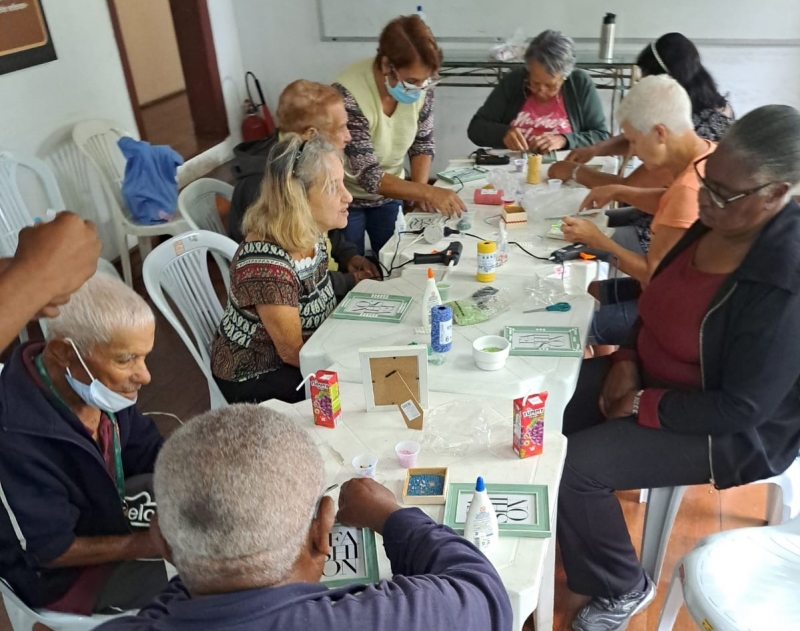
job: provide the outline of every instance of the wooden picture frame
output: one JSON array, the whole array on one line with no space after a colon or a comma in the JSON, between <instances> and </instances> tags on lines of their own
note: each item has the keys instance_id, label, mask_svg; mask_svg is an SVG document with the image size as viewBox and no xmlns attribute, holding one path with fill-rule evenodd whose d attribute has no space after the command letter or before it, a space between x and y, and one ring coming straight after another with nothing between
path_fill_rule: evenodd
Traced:
<instances>
[{"instance_id":1,"label":"wooden picture frame","mask_svg":"<svg viewBox=\"0 0 800 631\"><path fill-rule=\"evenodd\" d=\"M493 484L487 484L486 489L497 514L501 537L520 537L547 538L551 536L550 527L548 492L547 485ZM474 492L475 485L470 483L451 483L448 490L445 511L444 524L450 527L458 533L463 535L467 510Z\"/></svg>"},{"instance_id":2,"label":"wooden picture frame","mask_svg":"<svg viewBox=\"0 0 800 631\"><path fill-rule=\"evenodd\" d=\"M377 556L377 551L374 533L368 528L355 528L336 523L329 534L330 552L323 569L323 574L320 582L330 588L334 588L356 583L362 584L375 583L380 580Z\"/></svg>"},{"instance_id":3,"label":"wooden picture frame","mask_svg":"<svg viewBox=\"0 0 800 631\"><path fill-rule=\"evenodd\" d=\"M423 409L427 409L428 401L427 346L420 345L367 348L359 349L362 377L365 393L366 408L367 412L394 410L408 399L408 392L397 387L398 381L386 378L395 373L399 373L411 394Z\"/></svg>"}]
</instances>

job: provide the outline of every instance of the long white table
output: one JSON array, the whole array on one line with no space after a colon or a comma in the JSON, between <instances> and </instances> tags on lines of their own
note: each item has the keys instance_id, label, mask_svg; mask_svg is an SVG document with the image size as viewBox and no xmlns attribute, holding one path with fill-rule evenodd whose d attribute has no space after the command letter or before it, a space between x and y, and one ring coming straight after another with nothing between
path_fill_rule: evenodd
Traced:
<instances>
[{"instance_id":1,"label":"long white table","mask_svg":"<svg viewBox=\"0 0 800 631\"><path fill-rule=\"evenodd\" d=\"M357 455L370 452L379 458L375 477L391 490L402 504L402 485L407 471L399 466L393 448L401 440L420 440L421 432L406 428L398 411L368 413L365 409L364 392L361 384L341 382L342 419L336 430L314 426L310 400L291 405L277 400L262 404L285 413L312 435L323 457L327 484L341 483L354 476L350 462ZM451 483L472 482L480 475L492 483L548 485L551 531L555 533L557 492L566 451L566 438L557 432L546 432L543 455L520 460L512 452L511 405L509 401L476 393L474 398L494 411L498 419L492 427L490 445L463 457L434 454L423 446L416 466L448 466ZM554 597L555 544L554 536L550 538L501 538L499 548L490 557L501 577L510 597L514 614L514 629L518 631L527 617L535 610L536 626L541 631L552 629ZM430 409L465 397L433 392L430 398ZM379 565L382 578L390 579L392 574L388 560L379 544ZM444 516L444 505L419 506L440 524Z\"/></svg>"},{"instance_id":2,"label":"long white table","mask_svg":"<svg viewBox=\"0 0 800 631\"><path fill-rule=\"evenodd\" d=\"M541 257L546 257L554 250L568 244L564 241L546 236L551 227L560 223L562 215L576 213L589 190L579 185L568 184L563 186L559 192L540 197L541 212L528 212L529 220L525 228L508 230L508 240L519 242L524 248ZM475 273L477 266L477 247L478 239L463 235L451 235L434 244L429 244L413 235L401 235L395 234L380 251L379 258L385 269L395 268L393 275L405 272L412 264L397 270L399 266L413 258L414 253L426 253L443 250L452 241L460 241L463 245L460 267L468 269ZM465 203L472 226L467 232L484 240L497 240L502 206L474 204L474 191L484 186L488 180L482 179L466 183L463 188L459 185L450 185L441 180L437 181L437 186L459 191L459 195ZM510 258L504 273L526 275L531 274L531 262L537 261L525 254L517 246L510 246ZM543 194L547 189L547 171L549 164L542 165L541 178L543 183L535 186L525 184L526 173L516 173L513 164L489 168L508 172L522 192L535 188ZM601 171L611 173L616 172L616 158L602 157L593 160L588 164L597 166ZM602 228L606 226L607 219L604 213L600 212L592 219ZM451 219L446 222L447 227L455 229L459 219ZM467 161L453 160L449 166L462 166ZM566 152L559 152L560 157L565 157Z\"/></svg>"},{"instance_id":3,"label":"long white table","mask_svg":"<svg viewBox=\"0 0 800 631\"><path fill-rule=\"evenodd\" d=\"M527 394L548 391L548 414L551 421L546 429L560 432L562 412L573 393L582 359L578 357L509 357L504 368L489 372L478 369L472 357L472 342L483 335L501 335L505 325L533 325L578 326L584 345L596 302L586 294L565 296L573 307L570 311L523 314L524 310L544 306L531 296L529 290L536 282L534 268L552 270L552 264L538 265L530 264L529 277L500 273L491 286L505 289L513 301L512 309L480 324L453 327L453 344L443 365L428 365L429 391L468 395L494 396L508 401ZM412 343L426 344L430 341L421 328L421 299L426 277L422 270L416 270L384 282L365 280L358 284L356 291L406 295L413 298L413 302L402 323L392 324L344 320L329 318L300 350L300 368L303 375L322 369L330 368L338 373L341 381L361 382L359 348L405 345ZM468 273L457 266L448 279L452 284L451 299L464 298L486 285L476 281L473 272Z\"/></svg>"}]
</instances>

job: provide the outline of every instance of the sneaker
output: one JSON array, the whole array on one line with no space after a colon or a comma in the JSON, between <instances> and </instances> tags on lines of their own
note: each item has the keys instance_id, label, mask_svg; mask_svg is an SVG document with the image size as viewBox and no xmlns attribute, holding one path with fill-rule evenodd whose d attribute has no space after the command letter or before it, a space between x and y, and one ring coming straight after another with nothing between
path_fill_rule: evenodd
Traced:
<instances>
[{"instance_id":1,"label":"sneaker","mask_svg":"<svg viewBox=\"0 0 800 631\"><path fill-rule=\"evenodd\" d=\"M577 631L622 631L627 628L631 618L651 603L655 596L656 586L650 578L646 576L646 584L643 591L634 591L617 598L594 597L577 615L572 624L572 630Z\"/></svg>"}]
</instances>

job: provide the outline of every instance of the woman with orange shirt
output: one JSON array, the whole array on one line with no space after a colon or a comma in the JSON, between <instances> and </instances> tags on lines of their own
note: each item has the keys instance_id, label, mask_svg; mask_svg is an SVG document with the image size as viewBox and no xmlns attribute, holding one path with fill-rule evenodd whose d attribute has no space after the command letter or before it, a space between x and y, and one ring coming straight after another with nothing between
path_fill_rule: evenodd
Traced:
<instances>
[{"instance_id":1,"label":"woman with orange shirt","mask_svg":"<svg viewBox=\"0 0 800 631\"><path fill-rule=\"evenodd\" d=\"M594 222L569 216L563 219L562 231L566 240L611 253L618 269L645 284L661 261L699 216L698 195L699 185L693 164L715 151L716 144L698 136L694 129L691 102L687 93L674 79L663 75L646 77L631 89L620 108L621 127L634 152L648 170L665 169L673 175L673 183L667 188L639 188L622 185L601 186L592 190L581 205L581 209L600 208L615 200L653 214L651 246L647 253L626 249L601 232ZM598 344L619 344L636 318L636 302L603 306L595 317L591 341Z\"/></svg>"}]
</instances>

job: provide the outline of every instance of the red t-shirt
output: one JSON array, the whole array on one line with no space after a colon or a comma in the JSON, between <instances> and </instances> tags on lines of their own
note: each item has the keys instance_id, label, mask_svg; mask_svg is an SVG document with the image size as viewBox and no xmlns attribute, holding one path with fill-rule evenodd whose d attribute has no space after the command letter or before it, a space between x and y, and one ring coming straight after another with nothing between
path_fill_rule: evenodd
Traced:
<instances>
[{"instance_id":1,"label":"red t-shirt","mask_svg":"<svg viewBox=\"0 0 800 631\"><path fill-rule=\"evenodd\" d=\"M531 141L534 137L545 135L554 135L572 133L572 128L568 118L562 95L559 93L556 97L545 103L539 103L533 96L529 96L515 118L511 123L512 126L520 129L527 141Z\"/></svg>"},{"instance_id":2,"label":"red t-shirt","mask_svg":"<svg viewBox=\"0 0 800 631\"><path fill-rule=\"evenodd\" d=\"M676 387L691 390L702 390L699 337L701 324L717 291L727 275L699 271L692 265L698 241L683 252L650 283L639 299L639 312L642 322L637 341L637 350L645 380L645 385L649 387L642 396L639 411L639 423L651 427L659 427L657 407L663 392L659 387Z\"/></svg>"}]
</instances>

